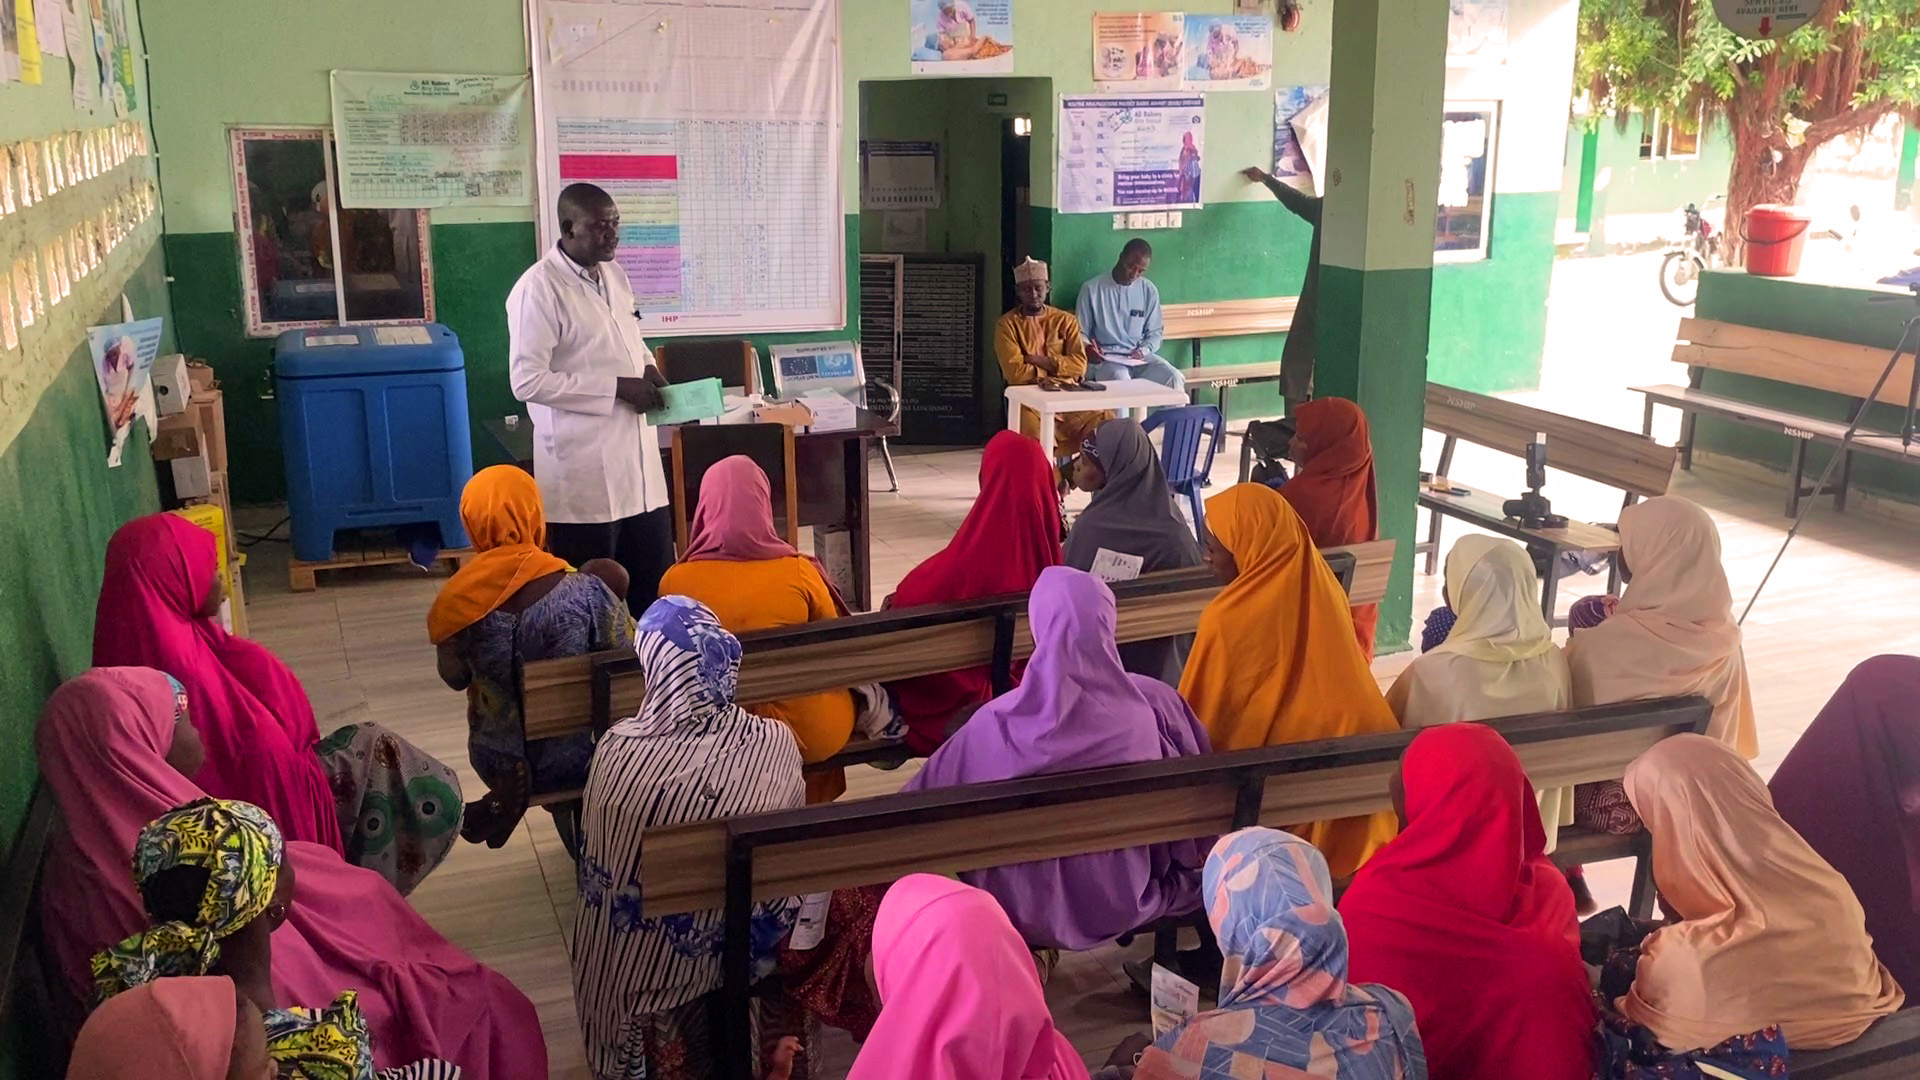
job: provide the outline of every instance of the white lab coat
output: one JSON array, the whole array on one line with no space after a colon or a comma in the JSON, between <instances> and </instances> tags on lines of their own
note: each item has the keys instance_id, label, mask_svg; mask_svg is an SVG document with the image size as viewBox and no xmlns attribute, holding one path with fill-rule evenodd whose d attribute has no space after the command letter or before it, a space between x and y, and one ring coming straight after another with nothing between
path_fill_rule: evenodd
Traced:
<instances>
[{"instance_id":1,"label":"white lab coat","mask_svg":"<svg viewBox=\"0 0 1920 1080\"><path fill-rule=\"evenodd\" d=\"M642 415L615 398L618 377L640 377L653 358L639 331L629 279L616 262L599 265L607 294L576 272L575 265L557 246L520 276L506 303L510 344L510 379L515 398L526 403L534 431L534 466L547 520L558 523L608 523L667 506L669 494L655 435Z\"/></svg>"}]
</instances>

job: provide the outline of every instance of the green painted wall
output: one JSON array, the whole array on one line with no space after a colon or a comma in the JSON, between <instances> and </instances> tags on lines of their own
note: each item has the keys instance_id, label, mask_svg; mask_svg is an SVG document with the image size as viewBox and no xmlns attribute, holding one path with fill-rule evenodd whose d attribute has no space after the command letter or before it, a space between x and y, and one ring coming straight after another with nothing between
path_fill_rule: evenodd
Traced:
<instances>
[{"instance_id":1,"label":"green painted wall","mask_svg":"<svg viewBox=\"0 0 1920 1080\"><path fill-rule=\"evenodd\" d=\"M1533 389L1538 386L1553 262L1556 194L1549 192L1497 193L1493 201L1493 226L1487 259L1475 262L1438 264L1433 268L1428 376L1432 381L1485 393Z\"/></svg>"},{"instance_id":2,"label":"green painted wall","mask_svg":"<svg viewBox=\"0 0 1920 1080\"><path fill-rule=\"evenodd\" d=\"M1817 285L1785 279L1750 276L1742 271L1711 271L1702 278L1696 309L1699 318L1892 350L1901 335L1905 320L1920 313L1914 304L1873 302L1872 297L1889 295L1884 292ZM1844 397L1767 380L1708 371L1702 388L1746 401L1846 423L1850 400ZM1703 417L1697 425L1696 446L1703 451L1725 454L1783 471L1790 467L1792 440L1783 435ZM1904 502L1920 503L1920 474L1893 461L1868 455L1854 455L1851 487ZM1878 403L1867 411L1866 426L1883 431L1899 431L1905 410ZM1825 465L1831 452L1816 445L1808 451L1809 485Z\"/></svg>"},{"instance_id":3,"label":"green painted wall","mask_svg":"<svg viewBox=\"0 0 1920 1080\"><path fill-rule=\"evenodd\" d=\"M58 368L16 437L0 451L0 827L0 847L10 851L37 778L32 730L46 698L61 681L90 667L93 617L107 539L124 520L159 509L159 498L143 425L136 423L119 469L106 468L107 434L99 390L83 335L56 342L45 336L71 327L121 321L118 296L102 310L70 314L65 306L55 309L60 319L22 334L32 340L33 354L0 352L0 364L47 363ZM68 61L44 56L42 85L0 84L0 143L112 123L111 107L85 114L72 109ZM167 351L174 348L162 253L156 243L132 269L124 291L138 315L168 317ZM0 1032L0 1077L46 1076L33 1051L37 1041L12 1030ZM128 0L136 56L140 53L138 8ZM144 107L150 95L142 77L137 96Z\"/></svg>"}]
</instances>

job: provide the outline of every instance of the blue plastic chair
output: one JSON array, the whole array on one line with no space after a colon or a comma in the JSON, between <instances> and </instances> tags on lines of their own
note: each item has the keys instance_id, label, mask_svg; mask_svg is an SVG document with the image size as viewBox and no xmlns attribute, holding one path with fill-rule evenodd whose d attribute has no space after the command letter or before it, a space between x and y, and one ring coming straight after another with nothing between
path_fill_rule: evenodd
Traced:
<instances>
[{"instance_id":1,"label":"blue plastic chair","mask_svg":"<svg viewBox=\"0 0 1920 1080\"><path fill-rule=\"evenodd\" d=\"M1197 534L1203 541L1207 534L1200 488L1209 482L1210 471L1224 435L1224 422L1217 406L1208 404L1168 408L1152 413L1142 426L1149 435L1162 428L1161 464L1171 493L1188 498Z\"/></svg>"}]
</instances>

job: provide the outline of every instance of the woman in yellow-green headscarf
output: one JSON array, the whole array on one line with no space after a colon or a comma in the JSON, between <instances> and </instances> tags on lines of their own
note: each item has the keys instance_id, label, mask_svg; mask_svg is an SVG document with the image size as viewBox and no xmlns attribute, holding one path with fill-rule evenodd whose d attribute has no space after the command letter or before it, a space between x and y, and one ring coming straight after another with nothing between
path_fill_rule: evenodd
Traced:
<instances>
[{"instance_id":1,"label":"woman in yellow-green headscarf","mask_svg":"<svg viewBox=\"0 0 1920 1080\"><path fill-rule=\"evenodd\" d=\"M135 880L153 926L94 956L92 966L99 1001L162 977L231 976L238 992L263 1010L269 1055L277 1063L281 1080L355 1080L374 1075L370 1030L351 989L323 1009L276 1007L271 968L271 933L287 920L295 881L278 828L263 810L245 802L202 799L175 809L148 825L137 838L132 861ZM424 1080L459 1076L458 1070L444 1062L430 1061L377 1073L378 1080Z\"/></svg>"},{"instance_id":2,"label":"woman in yellow-green headscarf","mask_svg":"<svg viewBox=\"0 0 1920 1080\"><path fill-rule=\"evenodd\" d=\"M1202 614L1179 690L1206 728L1214 751L1226 751L1396 730L1399 726L1378 689L1355 636L1347 598L1334 574L1314 548L1298 515L1278 493L1260 484L1239 484L1207 501L1208 561L1225 586ZM1396 832L1391 810L1371 815L1288 827L1323 851L1335 879L1350 875Z\"/></svg>"}]
</instances>

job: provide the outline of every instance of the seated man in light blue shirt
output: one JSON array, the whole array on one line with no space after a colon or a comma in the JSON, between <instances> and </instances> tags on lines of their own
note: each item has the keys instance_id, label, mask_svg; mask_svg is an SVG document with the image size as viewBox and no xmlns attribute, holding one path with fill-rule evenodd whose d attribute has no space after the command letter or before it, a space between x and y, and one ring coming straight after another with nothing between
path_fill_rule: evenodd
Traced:
<instances>
[{"instance_id":1,"label":"seated man in light blue shirt","mask_svg":"<svg viewBox=\"0 0 1920 1080\"><path fill-rule=\"evenodd\" d=\"M1142 378L1180 391L1186 388L1181 372L1157 354L1165 332L1157 287L1144 276L1151 263L1152 250L1146 239L1134 238L1126 244L1114 268L1083 284L1077 301L1077 315L1087 342L1090 380L1106 382Z\"/></svg>"}]
</instances>

